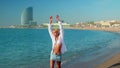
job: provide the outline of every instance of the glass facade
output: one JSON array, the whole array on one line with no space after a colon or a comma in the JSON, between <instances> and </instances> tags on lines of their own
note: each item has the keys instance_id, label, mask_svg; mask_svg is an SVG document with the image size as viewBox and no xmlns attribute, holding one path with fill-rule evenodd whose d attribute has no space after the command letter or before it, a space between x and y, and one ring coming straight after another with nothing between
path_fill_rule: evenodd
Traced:
<instances>
[{"instance_id":1,"label":"glass facade","mask_svg":"<svg viewBox=\"0 0 120 68\"><path fill-rule=\"evenodd\" d=\"M33 21L33 8L31 7L26 8L22 13L21 16L21 25L31 25L31 21Z\"/></svg>"}]
</instances>

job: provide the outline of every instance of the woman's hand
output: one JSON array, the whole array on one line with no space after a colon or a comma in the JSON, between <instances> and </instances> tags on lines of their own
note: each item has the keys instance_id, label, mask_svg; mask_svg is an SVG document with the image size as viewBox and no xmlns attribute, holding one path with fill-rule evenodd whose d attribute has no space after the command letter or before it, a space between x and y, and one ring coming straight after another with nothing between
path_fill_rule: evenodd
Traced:
<instances>
[{"instance_id":1,"label":"woman's hand","mask_svg":"<svg viewBox=\"0 0 120 68\"><path fill-rule=\"evenodd\" d=\"M52 16L50 16L49 21L50 24L52 24Z\"/></svg>"},{"instance_id":2,"label":"woman's hand","mask_svg":"<svg viewBox=\"0 0 120 68\"><path fill-rule=\"evenodd\" d=\"M57 22L60 21L59 15L56 15L56 20Z\"/></svg>"}]
</instances>

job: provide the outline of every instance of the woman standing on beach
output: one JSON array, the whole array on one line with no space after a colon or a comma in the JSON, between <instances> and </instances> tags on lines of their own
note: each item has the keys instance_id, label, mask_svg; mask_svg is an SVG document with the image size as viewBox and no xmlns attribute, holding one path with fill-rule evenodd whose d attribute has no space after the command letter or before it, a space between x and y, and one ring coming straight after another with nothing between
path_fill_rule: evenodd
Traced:
<instances>
[{"instance_id":1,"label":"woman standing on beach","mask_svg":"<svg viewBox=\"0 0 120 68\"><path fill-rule=\"evenodd\" d=\"M64 35L62 26L62 22L60 20L58 15L57 14L56 19L57 23L58 21L59 29L51 29L52 23L52 16L50 16L48 27L48 29L50 36L52 40L52 49L50 57L50 68L54 68L54 65L56 61L57 67L57 68L61 68L61 53L62 55L65 51L66 53L66 49L67 50L65 45L64 42Z\"/></svg>"}]
</instances>

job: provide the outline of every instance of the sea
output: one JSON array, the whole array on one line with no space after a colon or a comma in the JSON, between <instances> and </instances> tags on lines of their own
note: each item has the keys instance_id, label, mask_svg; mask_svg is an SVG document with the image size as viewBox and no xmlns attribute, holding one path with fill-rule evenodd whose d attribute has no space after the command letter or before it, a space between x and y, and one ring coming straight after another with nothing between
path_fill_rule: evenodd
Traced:
<instances>
[{"instance_id":1,"label":"sea","mask_svg":"<svg viewBox=\"0 0 120 68\"><path fill-rule=\"evenodd\" d=\"M49 62L50 54L52 47L52 42L47 29L32 29L28 28L24 29L13 28L15 29L7 28L0 28L0 68L49 68ZM101 55L110 54L116 52L120 52L120 33L109 32L92 30L86 30L68 29L64 29L64 38L67 49L67 52L62 55L62 67L65 68L69 68L69 66L73 65L79 62L87 62L95 59L101 56Z\"/></svg>"}]
</instances>

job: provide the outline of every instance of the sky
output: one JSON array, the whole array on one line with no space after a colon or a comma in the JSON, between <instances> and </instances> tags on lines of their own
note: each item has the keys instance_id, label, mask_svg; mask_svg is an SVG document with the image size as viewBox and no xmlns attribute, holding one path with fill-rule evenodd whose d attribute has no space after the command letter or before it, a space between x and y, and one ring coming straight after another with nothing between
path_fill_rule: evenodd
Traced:
<instances>
[{"instance_id":1,"label":"sky","mask_svg":"<svg viewBox=\"0 0 120 68\"><path fill-rule=\"evenodd\" d=\"M0 26L18 25L22 24L21 23L21 14L24 9L28 7L33 7L34 21L37 21L38 24L46 23L49 22L49 16L53 16L55 22L55 16L58 15L60 16L61 20L65 20L63 21L72 24L74 24L78 22L96 21L105 20L120 20L120 0L0 0Z\"/></svg>"}]
</instances>

